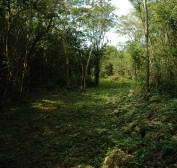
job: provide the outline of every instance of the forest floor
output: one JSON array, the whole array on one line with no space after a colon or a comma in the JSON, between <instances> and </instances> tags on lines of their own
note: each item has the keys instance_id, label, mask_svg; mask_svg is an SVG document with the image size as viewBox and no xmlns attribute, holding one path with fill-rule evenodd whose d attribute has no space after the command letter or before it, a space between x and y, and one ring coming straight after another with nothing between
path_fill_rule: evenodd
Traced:
<instances>
[{"instance_id":1,"label":"forest floor","mask_svg":"<svg viewBox=\"0 0 177 168\"><path fill-rule=\"evenodd\" d=\"M10 105L1 113L0 120L0 168L7 168L11 167L16 168L50 168L93 167L97 168L106 166L110 168L115 166L124 167L177 167L177 98L166 94L159 94L155 93L150 95L135 93L131 96L127 96L130 89L134 89L132 83L127 81L121 81L102 80L99 88L89 88L85 93L78 90L68 91L64 89L60 89L44 93L33 95L29 98L21 105Z\"/></svg>"}]
</instances>

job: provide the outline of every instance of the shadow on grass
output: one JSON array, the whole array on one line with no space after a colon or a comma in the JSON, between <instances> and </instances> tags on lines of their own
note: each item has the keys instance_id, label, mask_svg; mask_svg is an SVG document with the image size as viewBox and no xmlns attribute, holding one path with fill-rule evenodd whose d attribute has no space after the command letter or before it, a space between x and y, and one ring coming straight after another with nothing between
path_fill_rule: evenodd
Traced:
<instances>
[{"instance_id":1,"label":"shadow on grass","mask_svg":"<svg viewBox=\"0 0 177 168\"><path fill-rule=\"evenodd\" d=\"M1 113L0 121L1 125L0 131L1 133L0 140L1 144L0 163L2 168L16 167L20 168L23 167L27 168L36 167L40 168L60 167L69 168L73 166L85 164L86 165L91 165L99 168L109 148L113 148L116 143L114 137L114 131L116 131L116 119L110 115L114 108L111 103L106 103L110 96L118 96L114 89L116 89L117 85L111 85L104 83L101 88L95 89L89 89L86 93L76 92L70 92L60 91L57 93L52 93L42 98L34 100L17 107L11 107Z\"/></svg>"}]
</instances>

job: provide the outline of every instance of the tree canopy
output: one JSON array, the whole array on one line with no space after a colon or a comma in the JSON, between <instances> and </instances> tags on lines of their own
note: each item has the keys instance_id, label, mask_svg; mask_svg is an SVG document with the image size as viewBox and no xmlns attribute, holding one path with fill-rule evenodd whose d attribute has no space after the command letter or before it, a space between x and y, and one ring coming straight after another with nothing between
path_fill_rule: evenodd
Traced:
<instances>
[{"instance_id":1,"label":"tree canopy","mask_svg":"<svg viewBox=\"0 0 177 168\"><path fill-rule=\"evenodd\" d=\"M52 84L64 86L65 85L69 88L79 86L86 85L95 81L97 86L99 79L99 74L100 60L103 48L107 42L105 35L107 31L114 26L116 17L113 13L115 9L108 0L100 1L95 1L91 0L85 1L72 1L68 0L64 1L55 0L49 1L44 0L38 1L19 1L10 0L6 1L2 1L0 5L1 9L0 18L0 24L2 25L0 29L0 36L1 40L0 47L1 48L0 53L1 57L0 64L1 80L0 84L1 96L0 96L3 100L14 95L22 99L24 95L32 89L42 85L48 85ZM92 81L91 69L95 69L95 80Z\"/></svg>"},{"instance_id":2,"label":"tree canopy","mask_svg":"<svg viewBox=\"0 0 177 168\"><path fill-rule=\"evenodd\" d=\"M128 14L120 16L115 15L118 9L113 5L113 0L0 0L0 141L1 145L0 156L0 167L50 168L89 168L98 167L107 168L120 167L124 168L143 167L177 167L177 79L177 0L129 0L133 8ZM106 34L115 31L120 36L126 37L127 41L116 46L111 45Z\"/></svg>"}]
</instances>

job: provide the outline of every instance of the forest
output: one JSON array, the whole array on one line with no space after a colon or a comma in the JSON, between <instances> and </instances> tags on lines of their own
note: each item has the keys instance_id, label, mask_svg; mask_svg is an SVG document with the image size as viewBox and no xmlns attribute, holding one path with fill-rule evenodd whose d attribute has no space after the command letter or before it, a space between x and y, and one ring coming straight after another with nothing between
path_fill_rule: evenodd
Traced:
<instances>
[{"instance_id":1,"label":"forest","mask_svg":"<svg viewBox=\"0 0 177 168\"><path fill-rule=\"evenodd\" d=\"M114 168L177 168L177 162L177 0L129 0L133 8L128 14L119 16L116 13L116 8L110 0L0 0L0 7L0 129L0 167L5 168ZM126 37L127 41L116 46L111 45L106 33L114 29L120 37Z\"/></svg>"}]
</instances>

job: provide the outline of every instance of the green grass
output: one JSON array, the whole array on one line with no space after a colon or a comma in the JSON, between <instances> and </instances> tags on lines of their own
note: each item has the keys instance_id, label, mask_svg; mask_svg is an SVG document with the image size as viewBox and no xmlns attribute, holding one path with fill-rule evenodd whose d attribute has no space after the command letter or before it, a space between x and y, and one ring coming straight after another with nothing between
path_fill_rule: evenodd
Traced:
<instances>
[{"instance_id":1,"label":"green grass","mask_svg":"<svg viewBox=\"0 0 177 168\"><path fill-rule=\"evenodd\" d=\"M21 105L14 105L7 108L1 114L0 121L1 125L0 130L1 133L0 138L1 147L0 160L0 164L3 168L8 167L29 168L33 167L40 168L68 168L79 165L90 165L94 167L100 167L103 163L105 158L113 149L118 148L125 152L132 154L135 158L135 167L143 167L141 166L150 167L158 166L161 160L161 167L172 166L176 163L176 148L173 147L177 145L175 138L177 126L176 124L177 118L176 114L177 108L176 104L177 99L171 99L163 97L156 101L157 98L151 102L143 100L141 97L129 98L123 99L131 88L132 83L125 81L118 82L105 79L101 81L100 87L96 88L89 88L85 93L79 90L67 91L64 89L59 89L44 95L33 96ZM143 130L147 136L141 136ZM154 124L150 122L154 120ZM133 126L132 122L135 122Z\"/></svg>"}]
</instances>

